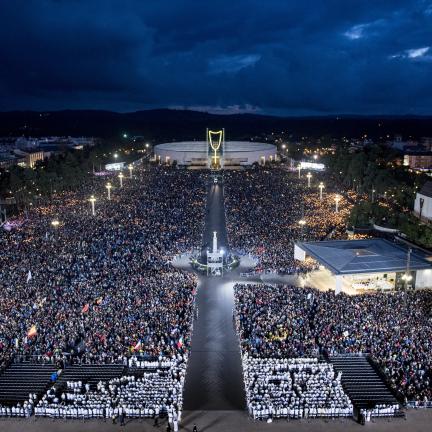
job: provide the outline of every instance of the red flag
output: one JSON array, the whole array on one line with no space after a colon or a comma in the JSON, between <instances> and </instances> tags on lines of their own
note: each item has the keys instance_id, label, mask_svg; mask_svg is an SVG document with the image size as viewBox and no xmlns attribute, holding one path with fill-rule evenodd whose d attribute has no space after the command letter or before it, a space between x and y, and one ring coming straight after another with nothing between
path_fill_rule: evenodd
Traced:
<instances>
[{"instance_id":1,"label":"red flag","mask_svg":"<svg viewBox=\"0 0 432 432\"><path fill-rule=\"evenodd\" d=\"M37 330L36 325L33 325L29 330L27 334L27 335L29 338L33 337L37 335Z\"/></svg>"},{"instance_id":2,"label":"red flag","mask_svg":"<svg viewBox=\"0 0 432 432\"><path fill-rule=\"evenodd\" d=\"M89 309L89 304L87 303L82 309L82 313L87 313Z\"/></svg>"},{"instance_id":3,"label":"red flag","mask_svg":"<svg viewBox=\"0 0 432 432\"><path fill-rule=\"evenodd\" d=\"M142 345L142 343L140 339L132 348L133 351L136 351L140 349Z\"/></svg>"}]
</instances>

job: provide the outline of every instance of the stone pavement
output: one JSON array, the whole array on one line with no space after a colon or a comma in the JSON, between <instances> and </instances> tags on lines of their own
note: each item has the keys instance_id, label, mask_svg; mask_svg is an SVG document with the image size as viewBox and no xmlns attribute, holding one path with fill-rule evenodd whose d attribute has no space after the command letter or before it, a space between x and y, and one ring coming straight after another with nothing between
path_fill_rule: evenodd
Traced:
<instances>
[{"instance_id":1,"label":"stone pavement","mask_svg":"<svg viewBox=\"0 0 432 432\"><path fill-rule=\"evenodd\" d=\"M426 432L431 430L432 418L432 410L410 410L407 415L407 420L401 419L379 419L362 426L349 419L343 420L292 420L288 422L283 420L276 421L270 424L262 422L255 422L249 418L245 412L237 410L223 411L215 410L211 411L185 411L179 431L191 432L195 422L199 432L259 432L263 431L274 432L342 432L358 431L391 432ZM0 419L0 432L106 432L123 430L133 432L152 432L166 430L166 420L160 422L159 428L153 427L152 420L129 420L123 428L118 424L112 426L111 421L91 420L87 421L38 419L33 418L27 419Z\"/></svg>"}]
</instances>

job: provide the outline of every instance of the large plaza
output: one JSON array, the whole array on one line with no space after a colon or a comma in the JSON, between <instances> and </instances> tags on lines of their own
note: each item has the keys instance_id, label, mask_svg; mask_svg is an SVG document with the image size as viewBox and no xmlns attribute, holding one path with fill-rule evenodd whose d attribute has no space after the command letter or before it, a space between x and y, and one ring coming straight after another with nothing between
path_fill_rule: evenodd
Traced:
<instances>
[{"instance_id":1,"label":"large plaza","mask_svg":"<svg viewBox=\"0 0 432 432\"><path fill-rule=\"evenodd\" d=\"M128 422L127 428L146 418L170 423L173 428L190 428L194 421L186 420L186 413L202 413L195 418L201 425L216 412L234 411L233 424L243 428L256 428L254 421L273 421L272 429L277 430L287 419L312 425L325 421L355 428L353 420L374 422L379 429L385 418L405 416L411 405L426 406L430 398L430 361L428 308L432 299L427 280L419 276L408 292L404 284L347 296L334 282L316 276L323 264L330 274L348 272L351 277L360 267L369 274L375 270L404 273L406 250L382 240L366 240L319 242L328 232L340 239L346 238L343 215L350 202L340 198L338 214L332 210L334 193L329 183L324 197L314 185L325 179L325 173L318 173L310 187L304 176L275 165L247 170L220 170L216 179L208 170L183 170L167 165L142 163L121 180L110 174L111 191L106 191L106 178L96 177L93 199L89 202L84 189L60 198L47 207L33 210L29 218L2 231L5 264L1 280L8 299L3 305L2 374L0 378L1 416L51 418L67 429L65 419L89 421L93 418ZM222 271L223 277L193 269L189 262L204 257L216 234L219 248L239 262L238 267ZM410 256L410 271L430 271L426 258L415 251ZM409 333L413 339L404 349L410 365L396 355L398 347ZM307 285L315 276L324 286ZM289 277L301 279L304 283L287 282ZM43 419L28 425L36 430ZM116 208L115 219L107 216ZM282 225L277 216L284 214Z\"/></svg>"}]
</instances>

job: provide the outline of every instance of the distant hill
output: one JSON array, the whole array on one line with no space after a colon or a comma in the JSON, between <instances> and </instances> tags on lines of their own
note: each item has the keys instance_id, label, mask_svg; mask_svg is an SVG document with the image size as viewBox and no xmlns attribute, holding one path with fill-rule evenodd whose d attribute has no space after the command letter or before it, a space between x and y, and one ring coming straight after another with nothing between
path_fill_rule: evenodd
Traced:
<instances>
[{"instance_id":1,"label":"distant hill","mask_svg":"<svg viewBox=\"0 0 432 432\"><path fill-rule=\"evenodd\" d=\"M130 136L137 135L160 142L165 140L204 139L206 126L213 129L225 127L227 139L248 139L259 134L284 131L294 137L308 136L359 137L365 134L372 137L400 134L405 138L410 137L432 136L432 117L403 116L399 117L382 116L366 117L359 116L321 117L280 117L250 114L221 115L185 110L156 109L152 110L123 113L95 110L70 110L47 112L23 111L0 112L0 136L41 136L48 135L95 136L108 138L119 137L125 132Z\"/></svg>"}]
</instances>

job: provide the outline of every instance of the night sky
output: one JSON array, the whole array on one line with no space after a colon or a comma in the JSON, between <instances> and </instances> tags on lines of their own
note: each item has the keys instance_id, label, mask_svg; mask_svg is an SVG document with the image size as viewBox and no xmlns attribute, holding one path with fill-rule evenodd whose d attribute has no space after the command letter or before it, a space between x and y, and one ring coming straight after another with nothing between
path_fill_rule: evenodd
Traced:
<instances>
[{"instance_id":1,"label":"night sky","mask_svg":"<svg viewBox=\"0 0 432 432\"><path fill-rule=\"evenodd\" d=\"M282 115L375 114L432 114L432 1L328 0L313 1L265 0L177 0L0 0L0 110L30 109L41 110L76 108L128 111L163 107L196 109L222 113L252 112Z\"/></svg>"}]
</instances>

